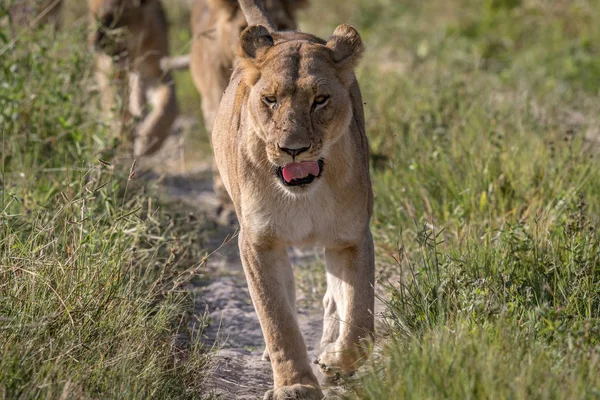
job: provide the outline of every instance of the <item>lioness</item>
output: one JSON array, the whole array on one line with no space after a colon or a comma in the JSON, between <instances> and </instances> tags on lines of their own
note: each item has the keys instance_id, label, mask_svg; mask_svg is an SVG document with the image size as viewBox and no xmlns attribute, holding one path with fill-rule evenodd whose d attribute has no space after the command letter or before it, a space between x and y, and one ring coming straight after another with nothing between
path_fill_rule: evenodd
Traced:
<instances>
[{"instance_id":1,"label":"lioness","mask_svg":"<svg viewBox=\"0 0 600 400\"><path fill-rule=\"evenodd\" d=\"M118 98L128 102L123 113L117 119L126 124L131 117L139 121L136 127L133 144L134 156L142 156L150 154L158 150L169 135L172 124L178 113L174 83L171 74L160 69L160 60L169 54L168 33L168 25L163 8L159 0L89 0L89 5L93 31L90 37L90 42L96 50L96 77L101 92L103 109L108 118L115 119L112 111ZM151 106L148 110L147 103Z\"/></svg>"},{"instance_id":2,"label":"lioness","mask_svg":"<svg viewBox=\"0 0 600 400\"><path fill-rule=\"evenodd\" d=\"M192 7L191 22L193 37L190 59L190 69L194 83L201 96L201 102L205 128L210 134L221 98L230 78L233 68L240 32L248 26L237 0L195 0ZM265 4L268 14L280 30L291 30L296 29L296 13L298 9L306 6L309 0L266 0ZM216 172L214 178L215 191L223 203L231 202Z\"/></svg>"},{"instance_id":3,"label":"lioness","mask_svg":"<svg viewBox=\"0 0 600 400\"><path fill-rule=\"evenodd\" d=\"M251 26L241 33L239 49L240 62L234 71L217 113L212 138L216 162L225 187L232 200L240 223L239 248L251 296L259 318L274 372L274 389L267 392L264 399L321 398L322 393L310 366L305 345L296 321L294 276L286 249L290 245L313 244L324 247L327 267L327 290L324 300L324 325L319 362L325 375L354 371L367 352L361 341L371 338L374 326L374 260L373 243L369 225L373 200L369 171L369 157L361 95L353 70L363 52L362 40L356 30L348 25L339 25L327 42L309 34L297 32L277 32L255 0L241 0L244 12Z\"/></svg>"}]
</instances>

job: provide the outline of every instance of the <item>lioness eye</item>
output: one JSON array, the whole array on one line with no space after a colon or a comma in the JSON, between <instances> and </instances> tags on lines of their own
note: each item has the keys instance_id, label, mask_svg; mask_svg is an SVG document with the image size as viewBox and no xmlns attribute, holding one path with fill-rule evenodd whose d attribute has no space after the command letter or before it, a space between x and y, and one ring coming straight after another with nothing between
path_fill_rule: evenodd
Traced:
<instances>
[{"instance_id":1,"label":"lioness eye","mask_svg":"<svg viewBox=\"0 0 600 400\"><path fill-rule=\"evenodd\" d=\"M318 106L326 104L329 99L329 96L325 95L319 95L314 98L314 102L315 106Z\"/></svg>"},{"instance_id":2,"label":"lioness eye","mask_svg":"<svg viewBox=\"0 0 600 400\"><path fill-rule=\"evenodd\" d=\"M277 103L277 100L275 96L263 96L262 99L265 104L269 106L272 106Z\"/></svg>"}]
</instances>

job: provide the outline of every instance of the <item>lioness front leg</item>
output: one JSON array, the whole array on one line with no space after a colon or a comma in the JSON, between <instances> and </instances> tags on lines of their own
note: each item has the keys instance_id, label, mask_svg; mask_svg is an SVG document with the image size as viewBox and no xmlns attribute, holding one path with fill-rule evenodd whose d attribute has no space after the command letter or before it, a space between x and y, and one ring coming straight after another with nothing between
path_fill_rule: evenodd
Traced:
<instances>
[{"instance_id":1,"label":"lioness front leg","mask_svg":"<svg viewBox=\"0 0 600 400\"><path fill-rule=\"evenodd\" d=\"M238 239L242 261L251 296L258 315L273 370L274 380L274 389L265 393L265 399L320 399L324 396L318 386L318 382L310 367L306 347L297 323L295 313L295 306L290 303L290 279L293 280L293 274L285 246L281 243L268 241L259 245L253 242L244 232L243 227Z\"/></svg>"},{"instance_id":2,"label":"lioness front leg","mask_svg":"<svg viewBox=\"0 0 600 400\"><path fill-rule=\"evenodd\" d=\"M285 271L289 271L289 273L282 273L282 277L285 282L283 287L285 288L289 303L292 308L292 311L295 319L297 316L296 295L295 280L291 265L289 258L285 258L282 262L286 262L287 265ZM266 346L262 356L262 360L266 361L270 361L269 352L268 354L268 349Z\"/></svg>"},{"instance_id":3,"label":"lioness front leg","mask_svg":"<svg viewBox=\"0 0 600 400\"><path fill-rule=\"evenodd\" d=\"M365 339L372 339L374 328L374 260L373 243L370 231L368 229L361 242L344 248L327 248L325 254L327 269L327 290L324 300L325 311L323 335L321 343L322 351L319 362L324 373L329 376L333 375L337 372L350 373L357 369L362 359L366 358L368 350L367 343L363 343Z\"/></svg>"}]
</instances>

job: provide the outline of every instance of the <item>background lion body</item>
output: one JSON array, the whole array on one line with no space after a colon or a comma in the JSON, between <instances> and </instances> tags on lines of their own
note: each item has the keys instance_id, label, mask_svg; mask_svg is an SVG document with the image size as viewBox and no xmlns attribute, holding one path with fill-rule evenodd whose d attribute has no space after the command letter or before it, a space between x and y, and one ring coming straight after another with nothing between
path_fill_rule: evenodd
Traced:
<instances>
[{"instance_id":1,"label":"background lion body","mask_svg":"<svg viewBox=\"0 0 600 400\"><path fill-rule=\"evenodd\" d=\"M247 25L245 18L239 7L238 2L234 0L195 0L192 6L191 25L193 38L191 50L190 68L194 82L202 97L202 108L205 125L209 133L212 128L222 95L228 84L234 65L239 34ZM264 4L271 18L280 30L293 30L297 28L296 17L296 11L307 4L308 0L265 0Z\"/></svg>"},{"instance_id":2,"label":"background lion body","mask_svg":"<svg viewBox=\"0 0 600 400\"><path fill-rule=\"evenodd\" d=\"M127 123L133 118L136 122L134 144L134 155L139 156L153 153L160 148L170 132L171 126L178 113L174 84L171 74L161 71L160 60L169 55L168 30L167 18L159 0L148 0L142 5L136 5L134 0L111 1L105 0L89 0L91 22L94 29L90 37L91 44L96 47L96 76L101 94L102 107L107 119L122 125ZM115 108L120 109L118 117L114 115ZM119 108L119 98L122 102Z\"/></svg>"}]
</instances>

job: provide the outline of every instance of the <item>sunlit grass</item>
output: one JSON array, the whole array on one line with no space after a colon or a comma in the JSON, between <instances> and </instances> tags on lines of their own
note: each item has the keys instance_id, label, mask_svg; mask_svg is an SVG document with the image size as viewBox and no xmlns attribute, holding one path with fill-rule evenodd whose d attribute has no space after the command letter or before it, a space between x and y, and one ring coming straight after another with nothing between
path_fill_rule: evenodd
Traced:
<instances>
[{"instance_id":1,"label":"sunlit grass","mask_svg":"<svg viewBox=\"0 0 600 400\"><path fill-rule=\"evenodd\" d=\"M387 327L381 331L381 343L370 372L350 385L358 397L375 399L490 398L595 398L600 396L600 254L597 230L600 208L600 177L596 152L589 140L598 129L599 49L590 39L598 34L600 11L598 2L459 1L352 2L345 10L346 21L329 12L324 23L318 6L305 14L305 30L316 29L326 38L339 22L352 22L362 34L368 50L358 74L364 100L371 146L375 212L372 222L377 251Z\"/></svg>"}]
</instances>

